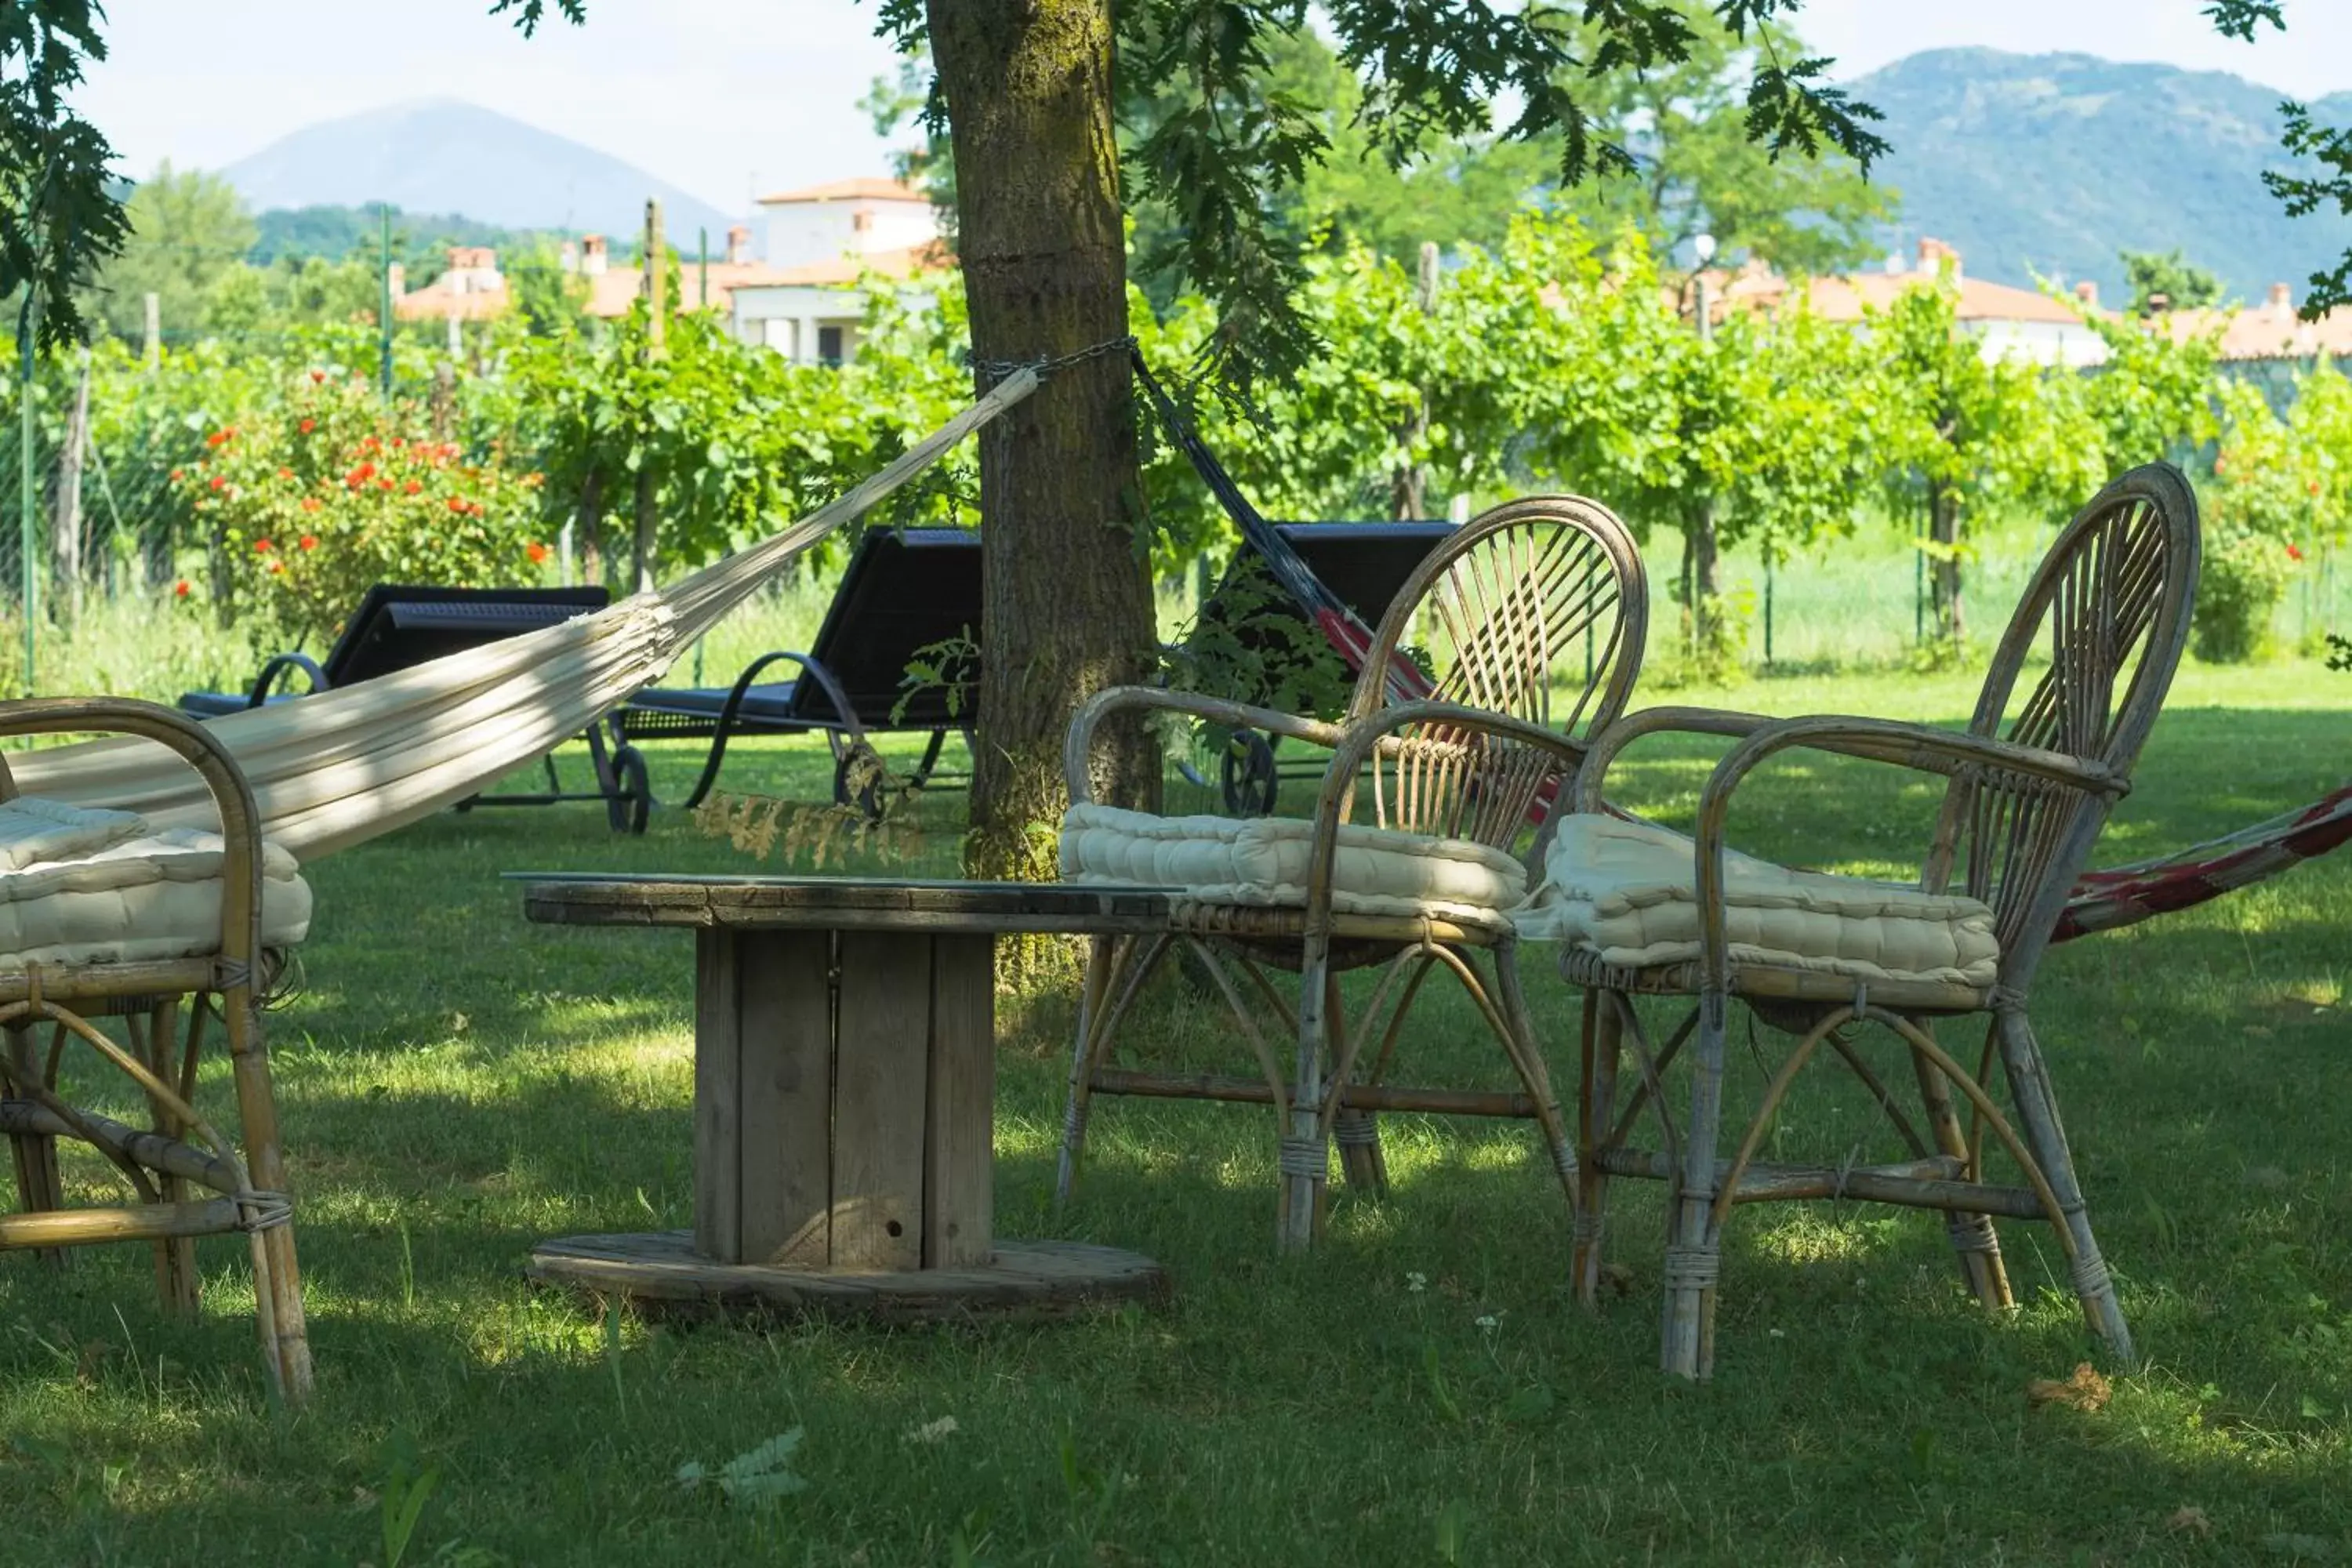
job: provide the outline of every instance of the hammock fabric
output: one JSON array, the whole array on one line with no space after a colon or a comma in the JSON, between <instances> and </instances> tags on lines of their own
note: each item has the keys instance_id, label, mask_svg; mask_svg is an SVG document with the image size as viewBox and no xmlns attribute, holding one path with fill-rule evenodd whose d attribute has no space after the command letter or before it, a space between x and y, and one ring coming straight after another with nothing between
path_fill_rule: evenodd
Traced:
<instances>
[{"instance_id":1,"label":"hammock fabric","mask_svg":"<svg viewBox=\"0 0 2352 1568\"><path fill-rule=\"evenodd\" d=\"M2122 927L2200 903L2267 878L2352 841L2352 784L2313 805L2162 859L2087 873L2078 880L2053 936L2057 942ZM1257 511L1152 375L1138 353L1133 366L1169 438L1186 458L1279 584L1307 612L1351 669L1358 668L1371 641L1371 633L1315 574L1288 542ZM1388 676L1391 700L1409 700L1429 696L1429 683L1417 668L1400 658Z\"/></svg>"},{"instance_id":2,"label":"hammock fabric","mask_svg":"<svg viewBox=\"0 0 2352 1568\"><path fill-rule=\"evenodd\" d=\"M2129 925L2154 916L2185 909L2273 876L2352 841L2352 784L2316 803L2159 861L2087 873L2077 883L2053 940L2061 941Z\"/></svg>"},{"instance_id":3,"label":"hammock fabric","mask_svg":"<svg viewBox=\"0 0 2352 1568\"><path fill-rule=\"evenodd\" d=\"M254 789L266 835L305 858L362 842L455 804L575 737L614 706L665 674L680 652L786 563L938 461L950 447L1036 389L1037 373L1024 368L853 490L776 535L660 591L637 595L599 612L362 683L213 720L207 727L227 745ZM21 792L84 805L135 811L160 826L215 826L210 795L195 773L164 747L142 740L101 740L37 752L11 763Z\"/></svg>"}]
</instances>

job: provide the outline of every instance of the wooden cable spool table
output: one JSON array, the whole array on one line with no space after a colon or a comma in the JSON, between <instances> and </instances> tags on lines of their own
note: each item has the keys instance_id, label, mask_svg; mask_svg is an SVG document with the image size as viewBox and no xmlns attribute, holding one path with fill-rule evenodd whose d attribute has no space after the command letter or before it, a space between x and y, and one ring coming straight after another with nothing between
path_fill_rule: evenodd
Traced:
<instances>
[{"instance_id":1,"label":"wooden cable spool table","mask_svg":"<svg viewBox=\"0 0 2352 1568\"><path fill-rule=\"evenodd\" d=\"M1165 1293L1163 1270L1139 1253L1079 1242L1000 1239L992 1235L993 948L999 933L1146 934L1166 929L1167 894L1152 888L785 877L709 877L520 873L529 921L566 925L691 928L696 933L694 1230L558 1238L536 1247L527 1270L533 1279L670 1309L724 1308L913 1321L971 1316L1050 1316Z\"/></svg>"}]
</instances>

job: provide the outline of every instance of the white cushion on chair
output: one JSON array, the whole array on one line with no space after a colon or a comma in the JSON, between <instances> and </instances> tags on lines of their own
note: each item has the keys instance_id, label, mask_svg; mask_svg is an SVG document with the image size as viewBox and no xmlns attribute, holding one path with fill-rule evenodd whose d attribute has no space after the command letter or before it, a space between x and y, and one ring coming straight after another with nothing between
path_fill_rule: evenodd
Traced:
<instances>
[{"instance_id":1,"label":"white cushion on chair","mask_svg":"<svg viewBox=\"0 0 2352 1568\"><path fill-rule=\"evenodd\" d=\"M150 831L144 819L130 812L79 807L47 799L22 797L0 804L0 870L20 869L31 865L80 858L136 837Z\"/></svg>"},{"instance_id":2,"label":"white cushion on chair","mask_svg":"<svg viewBox=\"0 0 2352 1568\"><path fill-rule=\"evenodd\" d=\"M203 954L217 950L220 939L222 837L185 827L156 833L142 818L129 813L81 810L49 801L22 798L0 805L0 970L22 970L29 963L70 964L152 961ZM291 855L273 843L264 843L263 942L266 947L293 946L307 935L313 900Z\"/></svg>"},{"instance_id":3,"label":"white cushion on chair","mask_svg":"<svg viewBox=\"0 0 2352 1568\"><path fill-rule=\"evenodd\" d=\"M1732 962L1832 973L1865 980L1920 980L1982 987L1996 980L1999 951L1991 909L1975 898L1928 894L1903 885L1790 869L1727 849L1725 865L1727 929ZM1698 960L1700 926L1693 839L1655 826L1596 814L1566 816L1547 854L1545 883L1517 921L1523 938L1570 942L1614 966L1631 969Z\"/></svg>"},{"instance_id":4,"label":"white cushion on chair","mask_svg":"<svg viewBox=\"0 0 2352 1568\"><path fill-rule=\"evenodd\" d=\"M1182 889L1190 901L1265 907L1304 907L1315 824L1308 820L1274 817L1234 819L1211 816L1168 817L1095 805L1071 806L1063 823L1059 847L1065 880L1127 882ZM1351 913L1503 922L1527 898L1526 868L1507 853L1472 842L1349 825L1339 827L1334 869L1334 910Z\"/></svg>"}]
</instances>

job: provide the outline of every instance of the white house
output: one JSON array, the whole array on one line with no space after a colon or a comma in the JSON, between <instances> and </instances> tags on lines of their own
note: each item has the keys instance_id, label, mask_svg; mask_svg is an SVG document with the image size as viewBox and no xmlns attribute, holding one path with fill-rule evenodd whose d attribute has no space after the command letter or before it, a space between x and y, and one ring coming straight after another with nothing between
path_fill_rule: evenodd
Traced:
<instances>
[{"instance_id":1,"label":"white house","mask_svg":"<svg viewBox=\"0 0 2352 1568\"><path fill-rule=\"evenodd\" d=\"M948 264L930 198L897 181L858 177L761 198L766 234L765 275L730 289L731 329L740 339L766 344L798 362L840 363L855 357L862 302L855 286L865 273L904 279Z\"/></svg>"}]
</instances>

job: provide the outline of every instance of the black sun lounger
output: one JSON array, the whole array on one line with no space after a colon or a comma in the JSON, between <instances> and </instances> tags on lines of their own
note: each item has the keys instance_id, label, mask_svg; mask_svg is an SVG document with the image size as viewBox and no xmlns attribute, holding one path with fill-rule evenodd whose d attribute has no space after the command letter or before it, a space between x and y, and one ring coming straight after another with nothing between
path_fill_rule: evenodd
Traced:
<instances>
[{"instance_id":1,"label":"black sun lounger","mask_svg":"<svg viewBox=\"0 0 2352 1568\"><path fill-rule=\"evenodd\" d=\"M942 681L909 685L908 668L935 648L978 637L982 611L981 544L971 531L937 528L869 531L860 540L808 651L772 651L751 662L730 687L642 689L611 717L617 741L709 736L712 744L687 806L698 806L715 784L730 737L824 733L834 754L835 802L877 815L879 800L869 735L928 732L926 752L910 782L918 787L968 783L969 774L941 774L936 770L950 731L969 732L976 694L977 665L942 670ZM779 664L792 668L791 679L761 679Z\"/></svg>"},{"instance_id":2,"label":"black sun lounger","mask_svg":"<svg viewBox=\"0 0 2352 1568\"><path fill-rule=\"evenodd\" d=\"M643 689L611 716L616 742L681 737L711 739L705 764L687 806L698 805L715 784L732 736L824 733L833 752L835 801L877 816L879 805L869 735L927 732L929 744L910 781L916 787L965 784L969 773L941 774L937 767L950 731L970 734L979 675L977 659L941 659L940 649L970 638L976 652L982 613L981 545L977 532L951 528L869 531L854 552L817 636L806 651L773 651L751 663L730 687ZM1376 623L1406 578L1453 526L1444 522L1291 522L1278 525L1320 578L1366 620ZM1255 742L1225 784L1229 808L1271 810L1274 763L1262 737ZM940 680L909 683L908 668L917 662L950 665ZM761 678L780 663L793 670L791 679L763 681ZM1300 614L1286 601L1262 607L1257 614Z\"/></svg>"},{"instance_id":3,"label":"black sun lounger","mask_svg":"<svg viewBox=\"0 0 2352 1568\"><path fill-rule=\"evenodd\" d=\"M1376 627L1410 575L1455 525L1443 521L1442 521L1286 522L1274 525L1312 572L1365 626ZM1271 815L1282 776L1322 777L1324 764L1301 761L1290 775L1276 768L1273 742L1254 732L1236 737L1223 759L1218 786L1226 811L1233 816ZM1265 619L1271 616L1297 621L1297 647L1327 647L1323 633L1309 623L1304 607L1276 589L1251 609L1256 627L1238 638L1265 655L1277 655ZM1255 568L1255 554L1240 551L1203 605L1196 624L1211 624L1225 613L1237 576ZM1195 786L1211 787L1188 761L1179 759L1179 771ZM1265 705L1266 692L1244 692L1236 700Z\"/></svg>"},{"instance_id":4,"label":"black sun lounger","mask_svg":"<svg viewBox=\"0 0 2352 1568\"><path fill-rule=\"evenodd\" d=\"M185 692L177 702L183 711L202 720L352 685L556 624L607 606L610 592L600 586L482 589L380 584L371 588L322 662L296 650L269 659L248 692ZM564 791L551 753L545 761L546 793L474 796L457 806L545 805L578 801L603 801L614 831L644 832L652 798L643 759L635 749L622 744L608 750L601 731L593 726L584 734L597 786L593 793ZM298 669L309 679L308 692L285 692L275 688Z\"/></svg>"}]
</instances>

